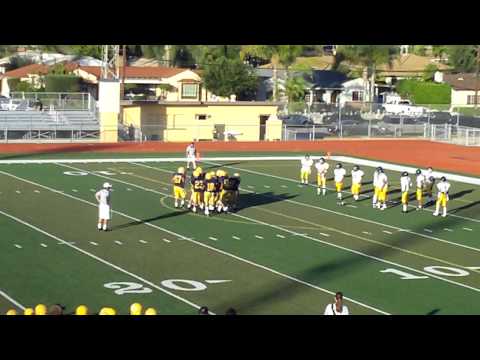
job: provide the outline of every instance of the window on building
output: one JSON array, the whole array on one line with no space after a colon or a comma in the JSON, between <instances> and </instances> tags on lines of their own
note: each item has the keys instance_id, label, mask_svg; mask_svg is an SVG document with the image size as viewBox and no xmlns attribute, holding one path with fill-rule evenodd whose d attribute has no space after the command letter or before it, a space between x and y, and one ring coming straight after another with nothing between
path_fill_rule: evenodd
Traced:
<instances>
[{"instance_id":1,"label":"window on building","mask_svg":"<svg viewBox=\"0 0 480 360\"><path fill-rule=\"evenodd\" d=\"M475 96L473 95L468 95L467 98L467 104L470 105L474 105L475 103ZM478 95L477 98L477 104L480 104L480 95Z\"/></svg>"},{"instance_id":2,"label":"window on building","mask_svg":"<svg viewBox=\"0 0 480 360\"><path fill-rule=\"evenodd\" d=\"M187 99L197 99L198 97L198 84L187 83L183 83L185 84L182 84L182 90L181 94L182 98Z\"/></svg>"},{"instance_id":3,"label":"window on building","mask_svg":"<svg viewBox=\"0 0 480 360\"><path fill-rule=\"evenodd\" d=\"M363 92L361 91L353 91L352 94L352 101L363 101Z\"/></svg>"},{"instance_id":4,"label":"window on building","mask_svg":"<svg viewBox=\"0 0 480 360\"><path fill-rule=\"evenodd\" d=\"M196 114L195 116L196 120L207 120L208 116L205 114Z\"/></svg>"}]
</instances>

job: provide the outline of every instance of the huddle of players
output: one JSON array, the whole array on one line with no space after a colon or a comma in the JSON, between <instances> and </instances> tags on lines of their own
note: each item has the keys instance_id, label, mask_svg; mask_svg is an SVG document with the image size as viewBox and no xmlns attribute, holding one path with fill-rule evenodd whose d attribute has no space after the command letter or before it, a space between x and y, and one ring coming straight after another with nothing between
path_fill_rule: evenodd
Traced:
<instances>
[{"instance_id":1,"label":"huddle of players","mask_svg":"<svg viewBox=\"0 0 480 360\"><path fill-rule=\"evenodd\" d=\"M374 194L372 200L372 206L381 210L387 209L387 197L389 182L388 178L381 166L374 171L373 180ZM424 193L428 196L430 201L434 198L432 194L435 181L433 174L433 170L430 166L425 174L419 169L416 170L416 190L417 210L422 209L424 200ZM445 177L441 177L440 181L437 185L437 192L436 211L432 214L438 217L442 206L442 217L447 216L447 203L449 199L448 193L451 186L447 181ZM327 173L330 166L324 158L320 158L315 164L317 171L317 195L326 195L326 187ZM337 163L334 170L334 177L335 187L337 194L337 205L344 205L342 197L342 193L346 171L341 163ZM403 213L407 212L409 200L409 192L412 186L412 182L408 172L403 172L400 179L401 191L402 195L401 200ZM356 164L351 172L352 183L351 190L354 200L358 202L362 183L362 179L365 174ZM311 168L314 163L310 156L306 155L301 161L301 184L308 184L308 179L311 172Z\"/></svg>"},{"instance_id":2,"label":"huddle of players","mask_svg":"<svg viewBox=\"0 0 480 360\"><path fill-rule=\"evenodd\" d=\"M235 211L237 206L239 196L240 176L237 172L230 177L227 172L221 169L216 171L204 172L201 167L196 167L189 179L190 187L190 197L187 203L187 208L192 210L193 212L197 212L197 207L208 216L212 212L216 211L219 213L224 212ZM172 180L174 191L175 207L184 207L187 194L186 189L187 179L186 172L184 167L179 167L176 173L173 175Z\"/></svg>"}]
</instances>

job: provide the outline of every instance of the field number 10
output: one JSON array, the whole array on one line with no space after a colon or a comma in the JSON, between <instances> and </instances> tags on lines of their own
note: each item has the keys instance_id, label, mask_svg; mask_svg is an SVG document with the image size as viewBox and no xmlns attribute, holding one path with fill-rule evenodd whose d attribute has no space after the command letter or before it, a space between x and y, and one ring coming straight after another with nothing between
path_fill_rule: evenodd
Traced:
<instances>
[{"instance_id":1,"label":"field number 10","mask_svg":"<svg viewBox=\"0 0 480 360\"><path fill-rule=\"evenodd\" d=\"M460 277L467 276L470 274L468 271L461 269L452 267L436 266L428 266L424 267L424 271L439 276ZM408 280L427 279L429 276L421 276L410 273L396 269L391 268L379 271L382 273L389 273L397 275L403 280Z\"/></svg>"}]
</instances>

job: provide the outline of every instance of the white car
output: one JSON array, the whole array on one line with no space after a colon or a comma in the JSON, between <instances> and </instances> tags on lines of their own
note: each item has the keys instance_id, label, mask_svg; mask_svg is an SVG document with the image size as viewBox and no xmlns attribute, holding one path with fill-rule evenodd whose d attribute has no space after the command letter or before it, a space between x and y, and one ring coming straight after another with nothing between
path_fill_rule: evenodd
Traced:
<instances>
[{"instance_id":1,"label":"white car","mask_svg":"<svg viewBox=\"0 0 480 360\"><path fill-rule=\"evenodd\" d=\"M387 103L383 104L383 109L386 114L398 115L415 116L421 116L425 114L425 113L429 111L427 108L413 105L409 100L402 100L397 103Z\"/></svg>"}]
</instances>

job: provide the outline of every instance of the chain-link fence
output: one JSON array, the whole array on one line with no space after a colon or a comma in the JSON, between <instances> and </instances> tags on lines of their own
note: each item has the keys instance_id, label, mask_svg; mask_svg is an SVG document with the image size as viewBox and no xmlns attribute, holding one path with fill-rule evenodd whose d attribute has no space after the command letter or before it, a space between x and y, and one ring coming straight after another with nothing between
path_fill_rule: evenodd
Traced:
<instances>
[{"instance_id":1,"label":"chain-link fence","mask_svg":"<svg viewBox=\"0 0 480 360\"><path fill-rule=\"evenodd\" d=\"M42 92L11 92L11 100L4 106L11 110L28 110L61 111L84 111L95 112L96 106L95 99L88 93L64 93Z\"/></svg>"},{"instance_id":2,"label":"chain-link fence","mask_svg":"<svg viewBox=\"0 0 480 360\"><path fill-rule=\"evenodd\" d=\"M480 146L480 128L475 128L448 124L440 125L434 125L429 126L426 130L425 137L433 141L446 142L459 145L472 146Z\"/></svg>"}]
</instances>

